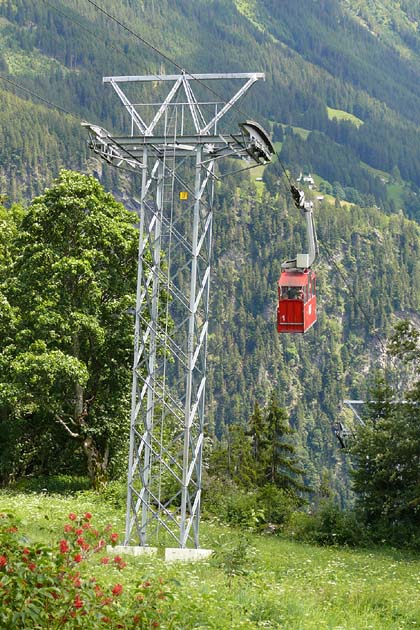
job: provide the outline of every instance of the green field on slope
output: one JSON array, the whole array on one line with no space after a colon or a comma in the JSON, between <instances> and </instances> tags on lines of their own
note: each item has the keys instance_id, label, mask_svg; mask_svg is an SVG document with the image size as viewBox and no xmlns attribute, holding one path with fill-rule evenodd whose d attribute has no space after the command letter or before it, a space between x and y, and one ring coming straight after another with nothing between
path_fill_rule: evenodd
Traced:
<instances>
[{"instance_id":1,"label":"green field on slope","mask_svg":"<svg viewBox=\"0 0 420 630\"><path fill-rule=\"evenodd\" d=\"M161 628L197 629L280 628L291 630L320 629L351 630L365 629L384 630L420 627L420 559L391 550L356 550L336 547L322 548L301 544L273 535L255 534L227 528L213 521L202 522L201 545L216 550L215 558L197 563L167 564L161 559L127 558L127 566L121 573L111 564L105 566L93 558L90 570L104 582L112 585L117 579L127 592L142 580L162 577L173 593L172 621ZM69 512L92 512L95 524L104 525L109 522L120 534L123 529L123 509L116 510L111 503L90 492L82 492L72 496L14 493L3 491L0 495L0 512L12 512L22 520L20 527L30 541L43 541L52 544L59 540ZM229 569L229 559L235 549L240 555L234 576Z\"/></svg>"}]
</instances>

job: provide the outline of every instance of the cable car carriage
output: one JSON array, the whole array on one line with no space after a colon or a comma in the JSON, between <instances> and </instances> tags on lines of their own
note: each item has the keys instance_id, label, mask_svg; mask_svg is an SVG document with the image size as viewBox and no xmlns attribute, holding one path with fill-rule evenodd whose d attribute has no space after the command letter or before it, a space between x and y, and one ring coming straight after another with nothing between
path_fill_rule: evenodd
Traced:
<instances>
[{"instance_id":1,"label":"cable car carriage","mask_svg":"<svg viewBox=\"0 0 420 630\"><path fill-rule=\"evenodd\" d=\"M277 327L278 333L304 333L311 328L316 321L316 274L311 268L318 254L318 247L313 215L313 202L305 202L304 193L292 186L291 190L296 206L303 210L306 219L309 250L308 254L298 254L295 259L287 261L282 264L282 271L278 283L278 294Z\"/></svg>"}]
</instances>

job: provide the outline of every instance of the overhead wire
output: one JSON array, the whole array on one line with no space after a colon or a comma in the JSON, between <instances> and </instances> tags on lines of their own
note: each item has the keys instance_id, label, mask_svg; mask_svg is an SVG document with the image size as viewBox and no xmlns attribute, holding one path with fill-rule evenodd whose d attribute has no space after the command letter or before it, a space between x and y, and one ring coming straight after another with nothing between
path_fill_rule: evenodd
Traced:
<instances>
[{"instance_id":1,"label":"overhead wire","mask_svg":"<svg viewBox=\"0 0 420 630\"><path fill-rule=\"evenodd\" d=\"M94 0L86 0L86 1L144 44L153 50L163 58L170 62L182 72L192 79L201 83L215 95L220 99L223 100L222 96L210 88L207 84L190 73L186 72L178 63L160 50L144 38L97 4ZM63 107L46 99L30 89L23 86L12 80L0 75L0 79L21 90L53 108L66 114L74 117L76 115ZM321 246L325 251L330 262L336 269L343 281L343 282L353 297L364 317L366 322L371 326L372 322L350 286L341 270L334 260L331 253L325 243L321 243ZM43 0L43 2L59 13L93 35L92 31L70 16L53 5L47 0ZM292 180L278 154L277 158L282 170L288 181L292 186ZM374 333L385 353L386 349L378 335ZM138 160L125 148L125 152L132 158ZM241 114L245 113L235 104L233 105ZM113 48L119 52L121 51L112 44L108 44Z\"/></svg>"},{"instance_id":2,"label":"overhead wire","mask_svg":"<svg viewBox=\"0 0 420 630\"><path fill-rule=\"evenodd\" d=\"M73 117L76 117L76 114L73 113L59 105L56 104L41 96L32 90L23 86L12 80L0 74L0 80L4 81L21 90L25 92L55 109Z\"/></svg>"},{"instance_id":3,"label":"overhead wire","mask_svg":"<svg viewBox=\"0 0 420 630\"><path fill-rule=\"evenodd\" d=\"M225 104L227 100L212 88L204 81L187 71L174 60L161 50L113 15L107 11L93 0L85 0L92 6L123 29L161 57L170 63L186 76L202 85ZM336 263L328 247L322 242L321 246L324 250L330 263L334 266L358 307L370 329L373 331L373 322L364 309L340 268ZM52 102L32 90L21 85L0 74L0 80L1 80L26 93L49 106L70 116L75 117L76 115L63 107ZM78 26L90 34L95 35L92 31L80 22L57 7L47 0L43 0L44 3L67 19L73 22ZM290 186L293 187L293 176L289 175L285 165L277 153L277 159L281 169L282 173L286 178ZM389 356L382 340L377 333L373 332L373 336L377 339L386 357ZM247 118L247 114L235 103L231 107ZM107 46L119 52L121 52L121 50L108 41ZM138 160L125 149L126 153L134 159ZM159 77L155 73L154 76Z\"/></svg>"},{"instance_id":4,"label":"overhead wire","mask_svg":"<svg viewBox=\"0 0 420 630\"><path fill-rule=\"evenodd\" d=\"M81 28L88 33L96 38L98 34L87 27L81 22L73 17L72 17L55 5L48 0L42 0L43 2L56 12L75 24ZM106 42L106 46L111 48L118 52L122 51L110 42Z\"/></svg>"}]
</instances>

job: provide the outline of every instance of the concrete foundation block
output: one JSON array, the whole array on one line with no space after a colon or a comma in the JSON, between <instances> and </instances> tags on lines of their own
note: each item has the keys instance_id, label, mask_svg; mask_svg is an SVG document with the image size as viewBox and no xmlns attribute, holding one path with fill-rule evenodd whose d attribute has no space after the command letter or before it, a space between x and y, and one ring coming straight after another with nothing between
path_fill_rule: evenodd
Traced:
<instances>
[{"instance_id":1,"label":"concrete foundation block","mask_svg":"<svg viewBox=\"0 0 420 630\"><path fill-rule=\"evenodd\" d=\"M169 562L180 561L188 561L193 562L206 559L210 557L214 550L208 549L191 549L187 548L183 549L179 548L165 548L165 561Z\"/></svg>"},{"instance_id":2,"label":"concrete foundation block","mask_svg":"<svg viewBox=\"0 0 420 630\"><path fill-rule=\"evenodd\" d=\"M113 546L107 545L107 553L124 554L134 556L146 556L153 555L157 553L157 548L155 547L131 546L130 545L126 546L122 545Z\"/></svg>"}]
</instances>

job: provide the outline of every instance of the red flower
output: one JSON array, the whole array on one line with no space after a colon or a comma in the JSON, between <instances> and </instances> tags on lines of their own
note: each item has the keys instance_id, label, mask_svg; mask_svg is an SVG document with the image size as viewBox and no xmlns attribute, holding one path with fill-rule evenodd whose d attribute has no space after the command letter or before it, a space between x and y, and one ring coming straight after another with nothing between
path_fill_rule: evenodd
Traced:
<instances>
[{"instance_id":1,"label":"red flower","mask_svg":"<svg viewBox=\"0 0 420 630\"><path fill-rule=\"evenodd\" d=\"M84 516L84 517L86 520L90 520L92 518L92 514L90 512L86 512Z\"/></svg>"},{"instance_id":2,"label":"red flower","mask_svg":"<svg viewBox=\"0 0 420 630\"><path fill-rule=\"evenodd\" d=\"M86 522L82 524L82 526L83 530L87 530L91 528L91 524L88 522Z\"/></svg>"},{"instance_id":3,"label":"red flower","mask_svg":"<svg viewBox=\"0 0 420 630\"><path fill-rule=\"evenodd\" d=\"M112 619L111 621L111 618L107 617L103 617L101 618L102 622L107 623L111 623Z\"/></svg>"},{"instance_id":4,"label":"red flower","mask_svg":"<svg viewBox=\"0 0 420 630\"><path fill-rule=\"evenodd\" d=\"M117 596L121 594L123 590L123 586L120 584L116 584L112 589L112 593Z\"/></svg>"},{"instance_id":5,"label":"red flower","mask_svg":"<svg viewBox=\"0 0 420 630\"><path fill-rule=\"evenodd\" d=\"M73 580L73 584L76 588L80 588L81 586L81 582L79 577L77 577Z\"/></svg>"},{"instance_id":6,"label":"red flower","mask_svg":"<svg viewBox=\"0 0 420 630\"><path fill-rule=\"evenodd\" d=\"M78 537L79 536L83 533L83 529L81 528L77 528L79 529L75 529L75 533Z\"/></svg>"},{"instance_id":7,"label":"red flower","mask_svg":"<svg viewBox=\"0 0 420 630\"><path fill-rule=\"evenodd\" d=\"M16 533L18 530L19 529L15 526L10 526L12 527L8 528L7 532L10 533Z\"/></svg>"},{"instance_id":8,"label":"red flower","mask_svg":"<svg viewBox=\"0 0 420 630\"><path fill-rule=\"evenodd\" d=\"M67 533L72 532L74 528L71 524L66 524L64 527L64 532Z\"/></svg>"},{"instance_id":9,"label":"red flower","mask_svg":"<svg viewBox=\"0 0 420 630\"><path fill-rule=\"evenodd\" d=\"M60 542L60 553L63 554L67 553L69 550L69 545L67 540L66 539L62 539Z\"/></svg>"},{"instance_id":10,"label":"red flower","mask_svg":"<svg viewBox=\"0 0 420 630\"><path fill-rule=\"evenodd\" d=\"M6 565L8 561L6 556L5 555L1 555L0 558L0 568Z\"/></svg>"},{"instance_id":11,"label":"red flower","mask_svg":"<svg viewBox=\"0 0 420 630\"><path fill-rule=\"evenodd\" d=\"M127 566L127 563L123 561L121 561L118 565L118 569L122 570L124 568Z\"/></svg>"},{"instance_id":12,"label":"red flower","mask_svg":"<svg viewBox=\"0 0 420 630\"><path fill-rule=\"evenodd\" d=\"M30 551L29 549L25 547L22 552L22 554L27 555L31 552Z\"/></svg>"},{"instance_id":13,"label":"red flower","mask_svg":"<svg viewBox=\"0 0 420 630\"><path fill-rule=\"evenodd\" d=\"M119 564L122 560L122 558L121 557L117 555L117 556L114 557L114 563Z\"/></svg>"},{"instance_id":14,"label":"red flower","mask_svg":"<svg viewBox=\"0 0 420 630\"><path fill-rule=\"evenodd\" d=\"M75 597L74 602L73 604L75 608L79 609L83 607L83 602L80 597L78 593Z\"/></svg>"},{"instance_id":15,"label":"red flower","mask_svg":"<svg viewBox=\"0 0 420 630\"><path fill-rule=\"evenodd\" d=\"M74 513L70 513L68 516L69 519L73 521L77 519L77 515Z\"/></svg>"},{"instance_id":16,"label":"red flower","mask_svg":"<svg viewBox=\"0 0 420 630\"><path fill-rule=\"evenodd\" d=\"M76 541L76 542L79 546L83 547L83 546L85 543L84 539L82 538L84 537L79 536Z\"/></svg>"},{"instance_id":17,"label":"red flower","mask_svg":"<svg viewBox=\"0 0 420 630\"><path fill-rule=\"evenodd\" d=\"M117 542L119 537L118 533L115 533L115 532L110 535L110 539L112 543L116 543Z\"/></svg>"},{"instance_id":18,"label":"red flower","mask_svg":"<svg viewBox=\"0 0 420 630\"><path fill-rule=\"evenodd\" d=\"M101 559L101 563L103 564L107 564L109 563L109 559L108 557L104 557Z\"/></svg>"},{"instance_id":19,"label":"red flower","mask_svg":"<svg viewBox=\"0 0 420 630\"><path fill-rule=\"evenodd\" d=\"M82 560L82 555L80 554L76 554L73 559L76 563L80 563Z\"/></svg>"},{"instance_id":20,"label":"red flower","mask_svg":"<svg viewBox=\"0 0 420 630\"><path fill-rule=\"evenodd\" d=\"M28 564L28 568L33 572L35 570L36 566L36 564L32 562Z\"/></svg>"}]
</instances>

